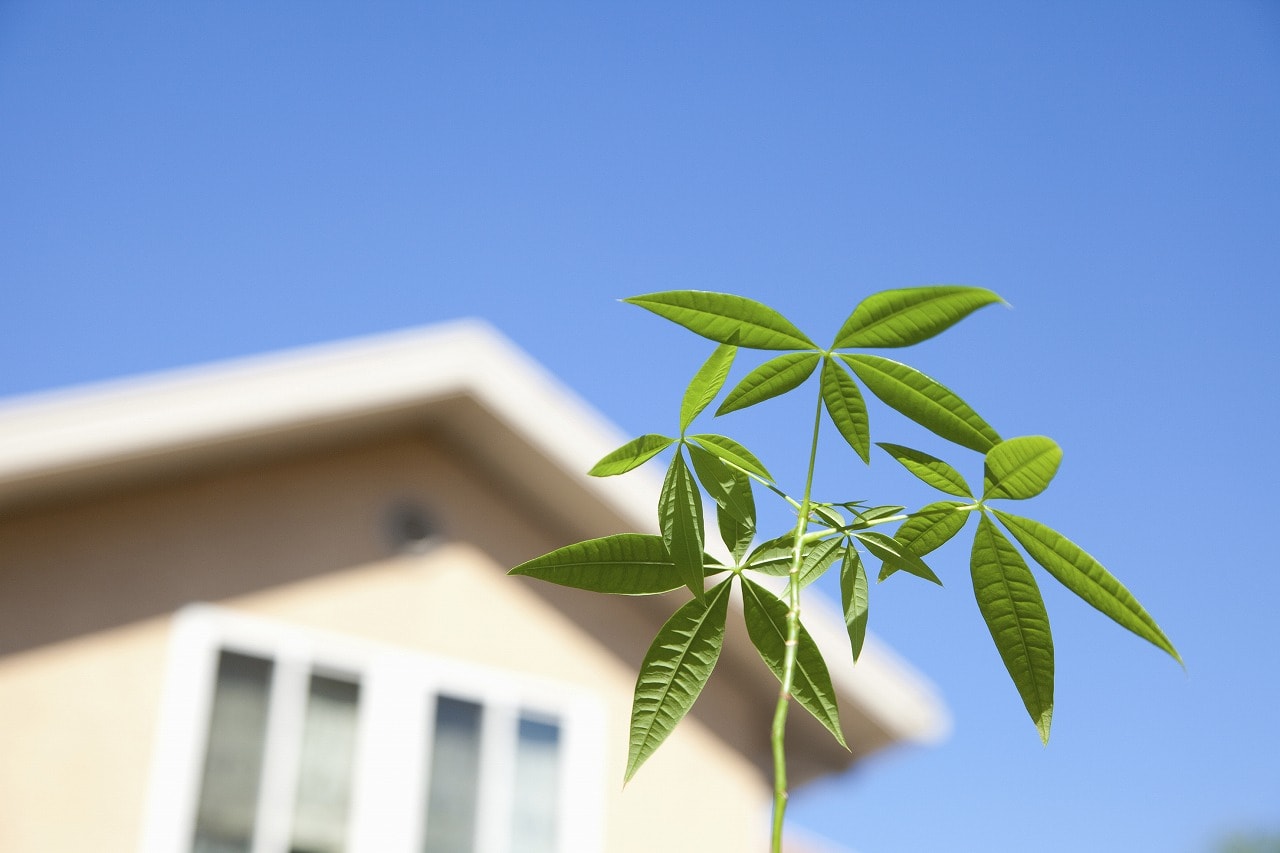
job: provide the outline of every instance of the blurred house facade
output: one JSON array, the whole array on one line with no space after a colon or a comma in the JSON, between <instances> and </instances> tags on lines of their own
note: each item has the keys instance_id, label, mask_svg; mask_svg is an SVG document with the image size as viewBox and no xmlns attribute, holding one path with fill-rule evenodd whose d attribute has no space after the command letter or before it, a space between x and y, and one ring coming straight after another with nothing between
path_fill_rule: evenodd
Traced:
<instances>
[{"instance_id":1,"label":"blurred house facade","mask_svg":"<svg viewBox=\"0 0 1280 853\"><path fill-rule=\"evenodd\" d=\"M621 783L635 670L655 632L680 599L603 597L505 576L506 568L573 540L652 527L657 481L645 472L599 482L582 473L626 438L487 326L459 323L0 403L0 850L15 853L139 850L143 853L466 853L635 853L659 850L737 853L765 847L770 770L767 738L776 682L734 626L716 672L689 718L625 789ZM946 728L945 712L927 684L873 639L856 672L833 666L852 755L842 752L807 715L793 714L791 774L799 782L841 770L894 742L933 740ZM814 634L842 662L842 621L813 612Z\"/></svg>"}]
</instances>

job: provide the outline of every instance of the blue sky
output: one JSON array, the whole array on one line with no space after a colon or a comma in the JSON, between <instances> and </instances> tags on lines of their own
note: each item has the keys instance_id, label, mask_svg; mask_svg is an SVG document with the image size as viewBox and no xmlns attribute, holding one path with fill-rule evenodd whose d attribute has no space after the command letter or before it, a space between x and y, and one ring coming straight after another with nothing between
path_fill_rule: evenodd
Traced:
<instances>
[{"instance_id":1,"label":"blue sky","mask_svg":"<svg viewBox=\"0 0 1280 853\"><path fill-rule=\"evenodd\" d=\"M1280 634L1274 615L1280 592L1271 531L1280 257L1280 5L1262 0L1209 2L681 4L493 3L111 3L5 0L0 18L0 394L9 395L474 315L488 319L626 430L670 430L682 387L710 345L616 299L673 287L733 291L773 304L821 342L869 291L942 282L993 288L1013 306L989 308L903 357L956 389L1006 435L1049 433L1067 453L1056 484L1025 510L1084 544L1136 593L1184 654L1187 672L1041 577L1058 651L1054 740L1042 749L977 615L960 545L938 553L942 590L901 577L872 589L872 627L942 687L957 727L945 745L886 756L862 773L798 794L794 818L865 853L901 851L1209 851L1229 831L1280 832ZM805 451L786 442L810 405L779 399L718 423L779 470L798 470ZM822 487L835 499L926 500L884 459L869 470L831 443ZM877 409L872 437L931 448L928 438ZM976 480L979 459L947 455Z\"/></svg>"}]
</instances>

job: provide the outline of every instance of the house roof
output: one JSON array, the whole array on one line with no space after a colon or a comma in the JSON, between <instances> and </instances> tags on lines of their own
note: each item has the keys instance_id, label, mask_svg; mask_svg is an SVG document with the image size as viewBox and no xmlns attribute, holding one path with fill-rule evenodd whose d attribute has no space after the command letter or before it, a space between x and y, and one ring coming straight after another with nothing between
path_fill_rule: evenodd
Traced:
<instances>
[{"instance_id":1,"label":"house roof","mask_svg":"<svg viewBox=\"0 0 1280 853\"><path fill-rule=\"evenodd\" d=\"M625 530L654 531L653 509L661 480L645 467L624 477L597 479L584 474L596 460L629 438L488 325L477 321L459 322L0 401L0 515L79 494L88 495L198 467L250 461L289 449L345 441L417 425L444 431L515 488L531 495L554 494L558 520L574 537L585 538ZM833 665L832 674L854 753L804 744L816 734L801 732L793 778L802 779L837 770L860 757L895 742L934 742L946 734L950 720L933 687L883 644L870 636L857 667ZM806 602L805 624L834 664L848 658L843 619L823 601ZM745 679L741 693L766 702L777 686L744 661L756 654L744 637L730 637L723 656L741 659L716 676Z\"/></svg>"}]
</instances>

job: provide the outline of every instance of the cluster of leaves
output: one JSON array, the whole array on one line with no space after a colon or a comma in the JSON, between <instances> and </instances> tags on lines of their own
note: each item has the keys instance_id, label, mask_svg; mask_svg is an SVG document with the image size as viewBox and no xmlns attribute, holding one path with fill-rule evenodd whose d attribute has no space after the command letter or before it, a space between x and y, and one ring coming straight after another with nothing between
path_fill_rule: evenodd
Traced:
<instances>
[{"instance_id":1,"label":"cluster of leaves","mask_svg":"<svg viewBox=\"0 0 1280 853\"><path fill-rule=\"evenodd\" d=\"M978 517L970 563L975 597L1000 655L1042 739L1048 739L1053 707L1054 652L1047 614L1033 573L1003 529L1050 575L1113 620L1178 658L1177 652L1148 613L1098 561L1051 527L992 506L992 501L1029 499L1043 491L1055 475L1063 454L1054 441L1041 435L1004 439L953 391L916 369L879 355L845 350L905 347L930 338L1000 297L981 288L950 286L887 290L864 299L841 326L830 348L821 348L776 310L737 295L691 291L657 293L626 299L719 344L691 380L681 402L677 435L644 434L604 457L589 473L604 477L628 472L666 450L673 451L657 504L660 535L623 534L576 543L520 565L512 573L600 593L649 596L687 587L693 596L661 628L641 666L634 699L626 776L629 780L689 710L710 676L722 648L732 584L739 584L748 636L785 691L845 745L828 667L815 642L800 622L799 590L837 565L851 655L856 662L866 633L869 585L863 555L880 560L880 581L902 571L940 584L924 558ZM978 496L955 466L922 451L887 442L876 445L913 475L948 497L908 513L903 506L812 500L813 458L823 411L858 457L869 463L872 453L864 388L888 406L955 445L983 454L983 487ZM792 391L818 371L819 391L808 476L799 499L786 493L756 456L730 437L689 431L693 423L722 392L739 349L781 351L750 371L726 393L715 415L737 411ZM798 519L792 531L756 545L755 483L789 503ZM706 553L703 494L714 504L718 530L731 559L725 564ZM764 578L788 578L780 596ZM876 528L900 522L892 535Z\"/></svg>"}]
</instances>

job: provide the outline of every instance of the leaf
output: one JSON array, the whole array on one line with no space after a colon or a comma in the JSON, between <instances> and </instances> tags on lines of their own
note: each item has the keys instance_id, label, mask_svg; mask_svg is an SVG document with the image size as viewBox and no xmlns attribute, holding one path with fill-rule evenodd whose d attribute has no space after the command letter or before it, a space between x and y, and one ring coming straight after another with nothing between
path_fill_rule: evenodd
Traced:
<instances>
[{"instance_id":1,"label":"leaf","mask_svg":"<svg viewBox=\"0 0 1280 853\"><path fill-rule=\"evenodd\" d=\"M810 352L784 354L769 360L748 373L726 397L716 412L717 416L742 409L788 392L804 382L817 366L820 355Z\"/></svg>"},{"instance_id":2,"label":"leaf","mask_svg":"<svg viewBox=\"0 0 1280 853\"><path fill-rule=\"evenodd\" d=\"M840 579L842 606L854 662L857 662L864 644L868 620L869 590L865 568L856 549L848 546L844 551Z\"/></svg>"},{"instance_id":3,"label":"leaf","mask_svg":"<svg viewBox=\"0 0 1280 853\"><path fill-rule=\"evenodd\" d=\"M673 459L663 484L658 503L659 522L663 540L676 569L685 583L697 598L703 598L703 516L701 498L682 455L678 452Z\"/></svg>"},{"instance_id":4,"label":"leaf","mask_svg":"<svg viewBox=\"0 0 1280 853\"><path fill-rule=\"evenodd\" d=\"M818 541L803 558L798 579L801 589L821 577L841 555L842 540L835 538Z\"/></svg>"},{"instance_id":5,"label":"leaf","mask_svg":"<svg viewBox=\"0 0 1280 853\"><path fill-rule=\"evenodd\" d=\"M717 520L722 539L736 560L741 560L754 536L756 524L756 510L750 480L744 473L727 465L718 458L698 445L690 443L687 447L694 470L707 493L717 505Z\"/></svg>"},{"instance_id":6,"label":"leaf","mask_svg":"<svg viewBox=\"0 0 1280 853\"><path fill-rule=\"evenodd\" d=\"M1165 651L1181 664L1182 659L1155 621L1127 589L1094 558L1060 533L1038 522L993 509L993 513L1014 536L1031 557L1065 586L1088 603L1124 627Z\"/></svg>"},{"instance_id":7,"label":"leaf","mask_svg":"<svg viewBox=\"0 0 1280 853\"><path fill-rule=\"evenodd\" d=\"M526 576L564 586L604 593L628 595L646 595L664 593L685 585L684 577L675 569L661 536L626 533L571 544L521 564L510 570L509 574Z\"/></svg>"},{"instance_id":8,"label":"leaf","mask_svg":"<svg viewBox=\"0 0 1280 853\"><path fill-rule=\"evenodd\" d=\"M1034 577L1017 551L984 514L980 520L971 555L971 571L975 597L1000 655L1044 743L1048 742L1054 702L1054 652L1048 617Z\"/></svg>"},{"instance_id":9,"label":"leaf","mask_svg":"<svg viewBox=\"0 0 1280 853\"><path fill-rule=\"evenodd\" d=\"M846 521L839 511L828 505L822 504L810 504L810 518L820 525L835 529L840 529L846 526Z\"/></svg>"},{"instance_id":10,"label":"leaf","mask_svg":"<svg viewBox=\"0 0 1280 853\"><path fill-rule=\"evenodd\" d=\"M856 514L852 525L856 528L865 528L880 520L895 516L906 508L898 505L887 505L867 508Z\"/></svg>"},{"instance_id":11,"label":"leaf","mask_svg":"<svg viewBox=\"0 0 1280 853\"><path fill-rule=\"evenodd\" d=\"M772 482L773 478L758 459L739 443L724 436L712 434L699 434L689 436L689 440L695 442L723 461L736 466L767 481Z\"/></svg>"},{"instance_id":12,"label":"leaf","mask_svg":"<svg viewBox=\"0 0 1280 853\"><path fill-rule=\"evenodd\" d=\"M646 434L632 440L603 457L588 473L592 476L602 477L624 473L637 467L671 445L676 439L656 434Z\"/></svg>"},{"instance_id":13,"label":"leaf","mask_svg":"<svg viewBox=\"0 0 1280 853\"><path fill-rule=\"evenodd\" d=\"M869 424L865 402L857 385L840 364L832 358L824 358L821 376L821 394L824 405L838 431L863 460L869 463Z\"/></svg>"},{"instance_id":14,"label":"leaf","mask_svg":"<svg viewBox=\"0 0 1280 853\"><path fill-rule=\"evenodd\" d=\"M987 452L985 459L984 500L998 498L1024 499L1034 497L1046 488L1056 473L1062 458L1062 450L1052 439L1042 436L1024 436L1009 439L1001 442Z\"/></svg>"},{"instance_id":15,"label":"leaf","mask_svg":"<svg viewBox=\"0 0 1280 853\"><path fill-rule=\"evenodd\" d=\"M911 345L927 339L945 330L980 307L1002 301L998 295L982 288L959 286L931 286L890 290L874 294L861 302L839 330L832 348L861 347L899 347Z\"/></svg>"},{"instance_id":16,"label":"leaf","mask_svg":"<svg viewBox=\"0 0 1280 853\"><path fill-rule=\"evenodd\" d=\"M836 696L826 664L815 642L804 627L800 626L792 683L791 695L822 724L827 728L841 745L848 749L840 725ZM743 576L742 585L745 621L749 637L765 662L781 683L784 675L788 606L773 593Z\"/></svg>"},{"instance_id":17,"label":"leaf","mask_svg":"<svg viewBox=\"0 0 1280 853\"><path fill-rule=\"evenodd\" d=\"M902 570L942 586L941 581L919 556L913 553L894 538L884 534L875 532L856 532L851 534L864 544L868 551L885 563L881 575L882 579L895 571Z\"/></svg>"},{"instance_id":18,"label":"leaf","mask_svg":"<svg viewBox=\"0 0 1280 853\"><path fill-rule=\"evenodd\" d=\"M931 552L955 536L967 522L970 512L956 510L967 505L959 502L941 501L927 505L911 515L895 532L894 538L912 553L922 557ZM881 582L893 571L886 564L886 570L880 577Z\"/></svg>"},{"instance_id":19,"label":"leaf","mask_svg":"<svg viewBox=\"0 0 1280 853\"><path fill-rule=\"evenodd\" d=\"M794 533L790 533L765 542L755 548L743 566L770 576L785 576L789 574L794 555ZM803 547L802 556L807 555L813 546L810 544Z\"/></svg>"},{"instance_id":20,"label":"leaf","mask_svg":"<svg viewBox=\"0 0 1280 853\"><path fill-rule=\"evenodd\" d=\"M704 600L694 599L682 606L660 629L642 662L634 693L625 781L629 781L640 767L661 744L690 709L711 675L723 645L731 578L711 588Z\"/></svg>"},{"instance_id":21,"label":"leaf","mask_svg":"<svg viewBox=\"0 0 1280 853\"><path fill-rule=\"evenodd\" d=\"M682 433L716 396L725 383L738 348L728 343L719 345L695 375L689 385L682 400L680 416L680 428Z\"/></svg>"},{"instance_id":22,"label":"leaf","mask_svg":"<svg viewBox=\"0 0 1280 853\"><path fill-rule=\"evenodd\" d=\"M876 444L887 452L910 472L927 484L947 494L962 497L973 497L971 489L960 473L946 462L921 451L894 444L880 442Z\"/></svg>"},{"instance_id":23,"label":"leaf","mask_svg":"<svg viewBox=\"0 0 1280 853\"><path fill-rule=\"evenodd\" d=\"M758 302L737 295L700 291L683 290L652 293L622 300L653 312L717 342L755 349L776 350L818 348L800 330L778 312Z\"/></svg>"},{"instance_id":24,"label":"leaf","mask_svg":"<svg viewBox=\"0 0 1280 853\"><path fill-rule=\"evenodd\" d=\"M839 354L841 358L879 399L905 416L938 435L962 446L984 453L1001 440L999 434L956 394L930 377L903 364L877 356Z\"/></svg>"}]
</instances>

